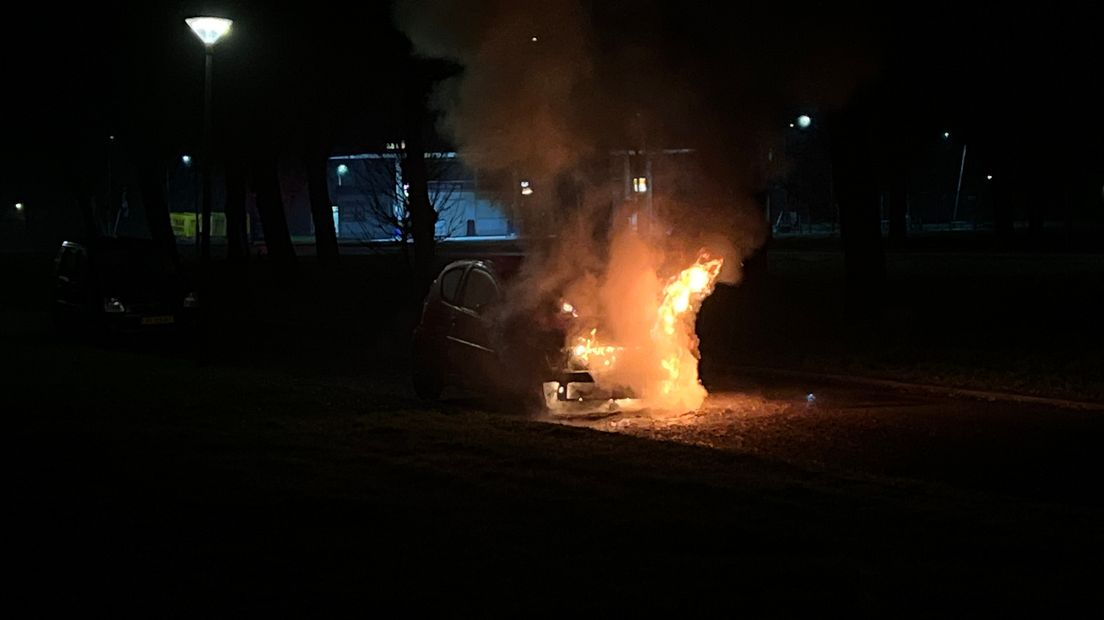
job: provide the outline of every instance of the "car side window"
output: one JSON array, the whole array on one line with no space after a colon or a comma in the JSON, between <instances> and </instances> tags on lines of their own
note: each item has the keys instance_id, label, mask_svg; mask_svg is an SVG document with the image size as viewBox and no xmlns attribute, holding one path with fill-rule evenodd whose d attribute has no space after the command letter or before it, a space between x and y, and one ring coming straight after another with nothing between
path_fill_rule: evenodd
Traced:
<instances>
[{"instance_id":1,"label":"car side window","mask_svg":"<svg viewBox=\"0 0 1104 620\"><path fill-rule=\"evenodd\" d=\"M71 278L75 275L75 266L76 260L74 252L68 248L64 248L60 251L59 256L57 272L59 276Z\"/></svg>"},{"instance_id":2,"label":"car side window","mask_svg":"<svg viewBox=\"0 0 1104 620\"><path fill-rule=\"evenodd\" d=\"M464 270L464 267L456 267L444 273L441 277L441 292L443 300L456 305L459 291L459 287Z\"/></svg>"},{"instance_id":3,"label":"car side window","mask_svg":"<svg viewBox=\"0 0 1104 620\"><path fill-rule=\"evenodd\" d=\"M74 263L74 272L77 277L83 278L88 268L88 262L87 255L84 250L79 250L75 252Z\"/></svg>"},{"instance_id":4,"label":"car side window","mask_svg":"<svg viewBox=\"0 0 1104 620\"><path fill-rule=\"evenodd\" d=\"M461 306L478 312L498 299L498 287L491 275L481 269L473 269L469 274L463 292Z\"/></svg>"}]
</instances>

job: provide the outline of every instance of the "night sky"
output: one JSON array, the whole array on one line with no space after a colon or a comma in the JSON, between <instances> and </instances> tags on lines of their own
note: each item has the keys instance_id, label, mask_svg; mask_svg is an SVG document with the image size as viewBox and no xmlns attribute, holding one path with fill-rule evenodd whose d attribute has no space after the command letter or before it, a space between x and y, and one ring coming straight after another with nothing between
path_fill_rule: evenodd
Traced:
<instances>
[{"instance_id":1,"label":"night sky","mask_svg":"<svg viewBox=\"0 0 1104 620\"><path fill-rule=\"evenodd\" d=\"M912 140L947 130L976 144L976 154L995 170L1058 161L1063 169L1099 170L1104 132L1095 117L1102 105L1100 22L1082 8L1050 4L1030 9L934 2L874 14L840 3L749 3L719 9L709 3L605 2L583 4L593 22L599 57L625 56L624 50L637 50L635 88L648 89L650 74L677 72L683 88L710 104L707 121L723 127L753 109L757 124L776 115L780 126L797 110L824 110L848 101L859 84L872 80L885 86L882 129ZM5 40L9 87L4 125L5 194L43 191L61 178L73 178L103 151L106 135L116 135L124 147L166 155L197 148L202 97L202 48L182 22L184 17L206 11L235 18L234 35L218 46L216 61L216 123L224 140L270 141L278 149L312 134L325 134L337 150L373 147L396 136L403 77L411 72L409 42L394 28L389 3L114 2L94 7L23 6L10 21ZM470 11L493 10L493 3L475 3Z\"/></svg>"}]
</instances>

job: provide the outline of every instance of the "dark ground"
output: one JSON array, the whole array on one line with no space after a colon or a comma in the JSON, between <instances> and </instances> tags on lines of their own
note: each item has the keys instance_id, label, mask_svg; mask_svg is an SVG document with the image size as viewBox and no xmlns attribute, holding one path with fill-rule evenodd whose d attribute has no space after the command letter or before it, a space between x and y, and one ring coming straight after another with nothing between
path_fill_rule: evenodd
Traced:
<instances>
[{"instance_id":1,"label":"dark ground","mask_svg":"<svg viewBox=\"0 0 1104 620\"><path fill-rule=\"evenodd\" d=\"M703 312L707 384L715 393L702 413L660 420L629 416L547 423L460 393L435 406L416 401L408 387L404 338L410 307L386 269L348 260L321 280L307 260L294 277L278 279L262 265L251 266L236 306L211 304L221 323L200 362L194 341L137 339L111 345L68 341L52 334L42 312L50 265L34 258L4 258L11 295L2 302L3 386L7 447L9 601L41 616L56 610L136 611L145 615L239 615L243 612L312 613L338 608L365 615L399 603L406 610L435 607L464 612L505 608L541 613L582 608L623 612L885 613L946 616L1056 614L1099 602L1104 512L1096 466L1104 425L1102 413L942 398L732 374L728 363L792 361L850 355L864 363L883 350L847 326L802 345L820 330L788 320L813 315L816 325L833 326L832 302L817 296L802 310L801 293L830 295L832 260L804 253L779 259L813 261L824 267L723 292ZM909 312L912 331L891 341L900 360L943 359L940 342L915 346L949 323L926 317L929 308L959 307L968 319L1013 298L1048 300L1025 308L1080 319L1092 310L1076 307L1100 278L1095 266L1080 274L1064 264L1010 292L999 283L1023 283L1018 273L965 277L909 298L916 282L934 286L937 278L898 271L895 303ZM1055 323L1049 338L1032 333L1004 349L1057 358L1078 333L1070 324ZM995 343L1016 320L1010 312L979 328L962 348L984 360L1002 357L975 343ZM1067 385L1094 381L1096 327L1082 333L1084 358L1068 377ZM1003 294L982 309L978 282ZM740 354L721 355L719 342L746 343ZM974 366L997 377L1003 371L980 363ZM972 330L948 331L948 342Z\"/></svg>"}]
</instances>

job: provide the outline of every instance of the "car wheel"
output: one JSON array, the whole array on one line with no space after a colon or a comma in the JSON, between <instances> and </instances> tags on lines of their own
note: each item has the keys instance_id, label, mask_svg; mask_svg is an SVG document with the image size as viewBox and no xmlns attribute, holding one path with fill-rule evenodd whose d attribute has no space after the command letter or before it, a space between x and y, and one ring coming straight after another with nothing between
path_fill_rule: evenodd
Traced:
<instances>
[{"instance_id":1,"label":"car wheel","mask_svg":"<svg viewBox=\"0 0 1104 620\"><path fill-rule=\"evenodd\" d=\"M77 331L74 318L71 312L61 307L55 306L52 310L52 324L55 331L59 336L66 338L72 337Z\"/></svg>"},{"instance_id":2,"label":"car wheel","mask_svg":"<svg viewBox=\"0 0 1104 620\"><path fill-rule=\"evenodd\" d=\"M551 412L547 403L544 385L541 383L536 385L533 389L528 390L527 399L526 403L529 411L534 415L543 416Z\"/></svg>"},{"instance_id":3,"label":"car wheel","mask_svg":"<svg viewBox=\"0 0 1104 620\"><path fill-rule=\"evenodd\" d=\"M413 358L412 380L415 393L418 397L427 400L435 400L439 399L444 387L443 377L438 365L434 363L423 353L419 352L416 346Z\"/></svg>"},{"instance_id":4,"label":"car wheel","mask_svg":"<svg viewBox=\"0 0 1104 620\"><path fill-rule=\"evenodd\" d=\"M420 398L427 400L438 400L443 390L443 383L440 378L439 374L433 372L427 369L415 367L413 375L413 385L416 395Z\"/></svg>"}]
</instances>

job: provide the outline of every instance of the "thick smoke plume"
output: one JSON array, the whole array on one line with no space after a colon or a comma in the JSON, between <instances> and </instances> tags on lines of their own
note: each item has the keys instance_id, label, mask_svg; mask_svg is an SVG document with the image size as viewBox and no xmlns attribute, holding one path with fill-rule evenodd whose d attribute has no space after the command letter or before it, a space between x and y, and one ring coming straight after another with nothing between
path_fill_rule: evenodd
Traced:
<instances>
[{"instance_id":1,"label":"thick smoke plume","mask_svg":"<svg viewBox=\"0 0 1104 620\"><path fill-rule=\"evenodd\" d=\"M697 260L702 250L725 260L720 282L737 283L742 263L761 243L766 227L761 206L753 197L764 188L768 151L786 117L781 101L801 99L801 84L813 84L824 96L824 82L842 81L825 72L812 79L819 58L836 58L847 51L817 49L817 38L804 28L805 20L747 12L735 19L681 3L484 0L399 3L395 18L423 56L454 60L463 70L435 93L445 133L455 141L465 162L486 179L498 179L530 254L510 298L514 310L529 312L569 299L587 330L595 325L602 340L629 349L606 381L651 395L658 391L661 349L654 341L657 306L669 281ZM680 338L678 355L697 356L692 320L700 300L695 298L685 338ZM705 390L663 402L674 409L698 407ZM647 177L648 192L637 192L626 184L635 176ZM761 25L777 17L786 30L764 32ZM533 192L518 196L518 182L525 181ZM691 372L696 385L696 357Z\"/></svg>"}]
</instances>

